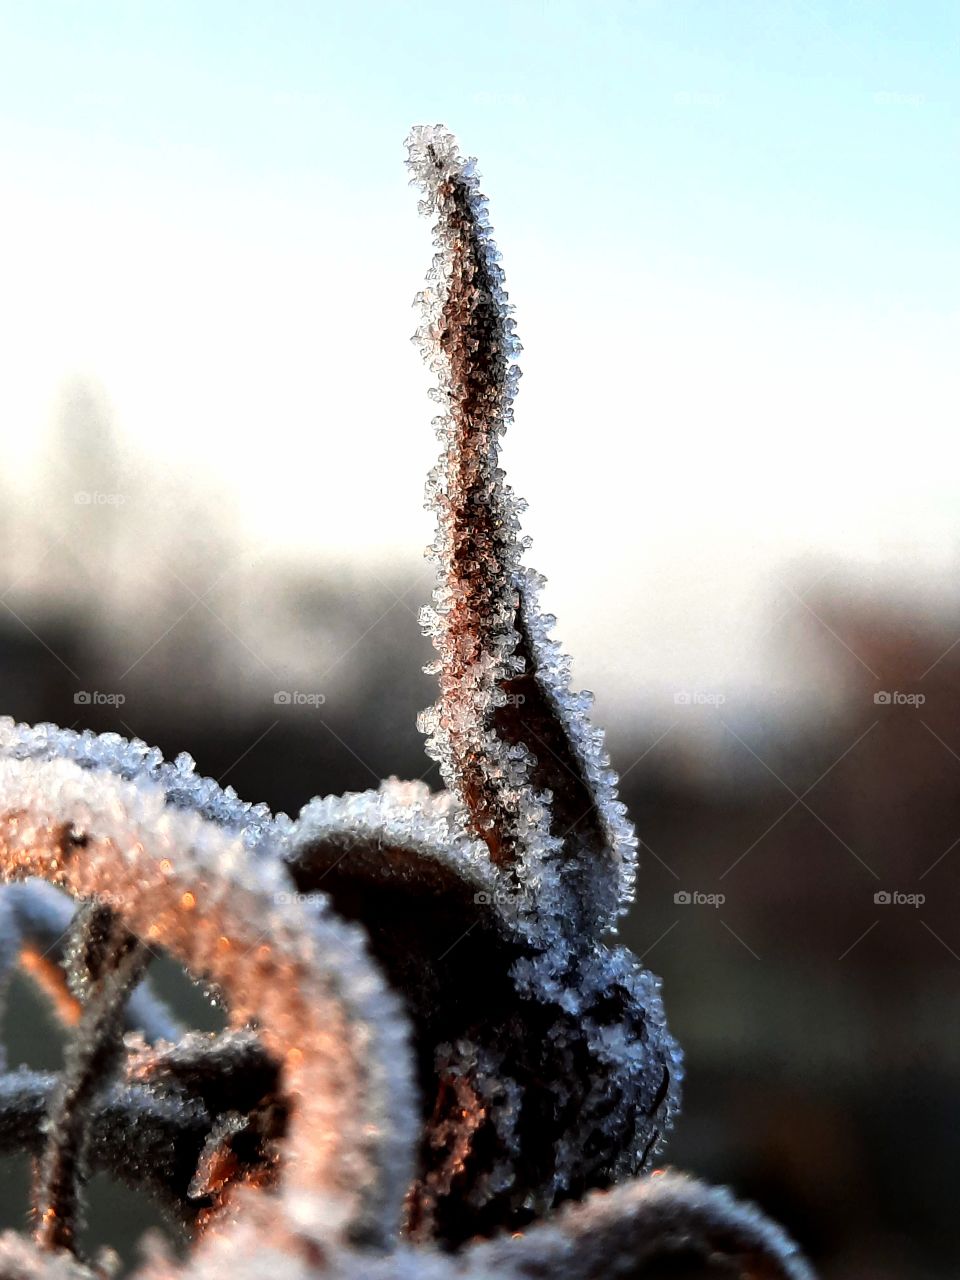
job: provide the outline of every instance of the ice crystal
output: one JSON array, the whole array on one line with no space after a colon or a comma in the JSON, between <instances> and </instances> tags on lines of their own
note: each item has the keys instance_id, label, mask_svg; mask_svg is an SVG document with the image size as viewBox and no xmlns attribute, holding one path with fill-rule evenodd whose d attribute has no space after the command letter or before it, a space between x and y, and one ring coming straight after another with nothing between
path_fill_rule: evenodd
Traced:
<instances>
[{"instance_id":1,"label":"ice crystal","mask_svg":"<svg viewBox=\"0 0 960 1280\"><path fill-rule=\"evenodd\" d=\"M313 799L294 822L197 775L188 755L169 763L142 741L0 721L0 955L0 988L19 962L77 1031L61 1074L0 1072L0 1151L27 1150L38 1156L35 1237L0 1236L0 1277L75 1280L110 1270L109 1256L85 1264L77 1239L84 1179L97 1168L149 1190L192 1231L196 1242L183 1264L153 1243L137 1273L141 1280L279 1276L418 1280L640 1277L670 1273L803 1279L811 1274L792 1244L756 1211L682 1176L648 1172L678 1105L681 1056L665 1025L658 982L611 934L632 893L636 844L599 731L588 723L589 696L570 691L568 665L537 602L543 579L522 564L521 503L506 485L498 454L517 388L519 345L476 168L442 126L416 128L407 140L409 166L435 224L436 255L423 293L418 339L438 380L440 458L426 489L437 519L438 588L422 619L436 646L439 699L421 720L447 790L390 779L374 792ZM230 1016L226 1032L185 1034L139 977L154 950L164 950L223 999Z\"/></svg>"}]
</instances>

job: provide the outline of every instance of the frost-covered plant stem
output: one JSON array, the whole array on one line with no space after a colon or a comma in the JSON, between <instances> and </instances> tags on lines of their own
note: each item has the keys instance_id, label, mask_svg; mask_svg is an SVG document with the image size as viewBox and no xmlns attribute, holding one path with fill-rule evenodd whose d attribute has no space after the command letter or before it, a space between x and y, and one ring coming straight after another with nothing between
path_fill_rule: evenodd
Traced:
<instances>
[{"instance_id":1,"label":"frost-covered plant stem","mask_svg":"<svg viewBox=\"0 0 960 1280\"><path fill-rule=\"evenodd\" d=\"M49 1111L47 1144L40 1161L34 1197L37 1219L36 1234L39 1245L47 1249L67 1248L75 1251L81 1187L90 1135L91 1106L96 1095L110 1079L120 1059L123 1009L131 988L143 974L149 953L120 923L109 908L90 903L81 911L76 966L88 970L82 977L77 973L77 986L83 990L84 1004L77 1032L68 1045L64 1069Z\"/></svg>"},{"instance_id":2,"label":"frost-covered plant stem","mask_svg":"<svg viewBox=\"0 0 960 1280\"><path fill-rule=\"evenodd\" d=\"M437 513L437 535L431 551L440 573L433 606L421 616L438 652L439 700L421 718L429 752L439 761L445 783L462 803L462 824L488 847L490 859L539 921L539 933L567 946L610 930L632 896L636 838L619 799L601 734L585 717L592 697L569 689L569 662L549 633L555 619L540 612L538 597L544 579L520 563L530 540L518 536L524 503L513 494L500 465L500 441L512 418L519 373L514 358L521 350L474 161L461 155L454 138L441 126L415 128L408 139L409 168L424 194L420 211L434 216L435 257L420 301L423 318L416 336L438 383L433 396L444 411L434 420L443 452L427 483L427 498Z\"/></svg>"},{"instance_id":3,"label":"frost-covered plant stem","mask_svg":"<svg viewBox=\"0 0 960 1280\"><path fill-rule=\"evenodd\" d=\"M445 450L427 488L439 516L434 556L442 571L434 610L424 614L442 656L438 665L440 700L436 712L425 721L447 782L463 795L468 823L475 835L487 844L494 864L507 867L517 858L515 825L505 822L509 779L498 776L484 739L491 734L494 692L505 677L518 669L514 623L519 601L516 582L519 554L517 507L498 470L498 440L508 423L518 370L511 357L519 350L486 213L486 204L471 168L462 164L449 136L437 130L410 136L411 161L427 192L423 208L435 207L437 256L428 288L421 296L426 314L419 335L427 359L439 376L438 396L446 412L435 421Z\"/></svg>"},{"instance_id":4,"label":"frost-covered plant stem","mask_svg":"<svg viewBox=\"0 0 960 1280\"><path fill-rule=\"evenodd\" d=\"M71 926L76 906L68 897L42 881L8 885L0 898L0 1004L14 966L18 963L50 1001L55 1012L67 1025L74 1026L79 1019L81 1004L70 988L65 971L69 965L67 942L74 935ZM179 1040L185 1030L153 992L148 978L134 989L124 1009L125 1029L140 1031L150 1043ZM4 749L0 723L0 753ZM3 1060L3 1048L0 1044L0 1064Z\"/></svg>"}]
</instances>

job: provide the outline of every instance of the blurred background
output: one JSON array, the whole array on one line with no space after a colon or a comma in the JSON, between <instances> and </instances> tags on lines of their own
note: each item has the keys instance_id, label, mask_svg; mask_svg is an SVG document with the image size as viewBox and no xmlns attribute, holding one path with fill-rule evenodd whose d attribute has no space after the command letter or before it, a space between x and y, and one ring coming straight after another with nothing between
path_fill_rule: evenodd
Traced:
<instances>
[{"instance_id":1,"label":"blurred background","mask_svg":"<svg viewBox=\"0 0 960 1280\"><path fill-rule=\"evenodd\" d=\"M434 695L416 612L431 592L422 480L437 451L410 306L433 252L402 164L409 125L444 120L479 161L522 339L524 380L503 457L514 487L531 502L524 525L579 686L591 688L642 844L637 899L622 936L663 980L668 1014L688 1057L685 1107L664 1158L753 1198L788 1226L829 1280L956 1275L960 1041L960 627L956 340L960 336L959 11L954 4L815 3L489 2L481 15L432 4L41 3L0 3L0 343L0 707L18 719L114 731L195 756L200 771L291 814L315 794L367 789L389 774L435 780L414 721ZM54 1068L61 1044L41 1003L21 983L5 1019L15 1058ZM127 1193L101 1187L91 1239L135 1238L152 1211ZM23 1221L23 1164L1 1163L4 1222Z\"/></svg>"}]
</instances>

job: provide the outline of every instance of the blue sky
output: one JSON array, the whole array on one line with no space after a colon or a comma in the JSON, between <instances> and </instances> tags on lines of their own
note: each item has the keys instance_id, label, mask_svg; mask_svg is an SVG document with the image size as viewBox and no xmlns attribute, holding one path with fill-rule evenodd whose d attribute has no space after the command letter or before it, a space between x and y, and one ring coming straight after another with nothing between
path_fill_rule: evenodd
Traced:
<instances>
[{"instance_id":1,"label":"blue sky","mask_svg":"<svg viewBox=\"0 0 960 1280\"><path fill-rule=\"evenodd\" d=\"M79 370L102 380L124 428L158 459L169 450L214 474L248 513L251 536L306 551L413 556L430 534L420 503L422 476L435 451L409 307L431 253L403 167L402 139L412 122L445 121L479 159L526 352L517 421L506 456L516 487L530 499L535 563L551 576L552 603L577 644L599 629L644 658L669 684L691 670L716 683L756 665L743 629L769 605L770 584L804 558L835 560L868 579L943 572L957 555L956 345L960 323L960 6L951 3L486 3L481 8L435 3L58 3L0 4L0 194L9 231L0 250L0 335L10 359L0 400L3 446L15 455L44 430L62 378ZM616 614L584 608L586 581L591 599L616 599Z\"/></svg>"},{"instance_id":2,"label":"blue sky","mask_svg":"<svg viewBox=\"0 0 960 1280\"><path fill-rule=\"evenodd\" d=\"M501 217L518 217L550 189L563 204L563 237L624 236L630 252L691 258L789 285L871 298L893 290L906 300L953 307L958 283L960 7L955 4L809 3L487 3L480 12L447 4L49 3L3 5L0 100L5 141L15 150L40 142L39 165L65 147L105 164L118 146L153 152L157 174L190 179L201 156L217 174L281 187L292 194L323 179L350 199L388 187L398 138L412 121L444 119L495 174Z\"/></svg>"}]
</instances>

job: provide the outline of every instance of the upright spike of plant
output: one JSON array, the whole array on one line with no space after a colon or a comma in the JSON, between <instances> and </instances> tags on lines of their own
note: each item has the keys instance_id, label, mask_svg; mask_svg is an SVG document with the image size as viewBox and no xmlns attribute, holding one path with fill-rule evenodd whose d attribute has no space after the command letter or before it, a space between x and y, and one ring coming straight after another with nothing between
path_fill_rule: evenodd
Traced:
<instances>
[{"instance_id":1,"label":"upright spike of plant","mask_svg":"<svg viewBox=\"0 0 960 1280\"><path fill-rule=\"evenodd\" d=\"M312 800L293 824L196 776L188 756L169 764L139 741L0 722L0 880L25 880L0 892L0 982L38 947L67 962L68 982L51 963L33 970L68 1022L80 1021L61 1076L0 1072L0 1149L40 1153L37 1237L0 1236L0 1276L18 1280L91 1280L96 1272L74 1256L85 1173L101 1167L151 1191L193 1230L196 1242L184 1264L154 1248L137 1280L213 1280L281 1274L295 1280L601 1280L653 1280L666 1274L747 1280L811 1280L796 1246L754 1209L681 1176L636 1177L649 1167L676 1109L681 1056L666 1028L657 982L627 950L605 939L631 896L635 843L585 697L569 693L567 668L536 600L542 579L521 565L520 510L499 468L499 440L512 415L519 347L476 171L442 126L415 128L406 145L424 211L436 214L436 249L418 336L439 379L441 458L427 485L438 519L439 586L424 619L438 649L439 701L422 719L448 791L391 780L374 792ZM220 1035L185 1034L142 986L130 997L147 948L161 947L225 995L231 1027ZM87 905L67 948L56 944L69 907L39 876ZM122 1018L145 1034L120 1041Z\"/></svg>"},{"instance_id":2,"label":"upright spike of plant","mask_svg":"<svg viewBox=\"0 0 960 1280\"><path fill-rule=\"evenodd\" d=\"M474 161L461 157L453 135L436 125L413 130L407 143L413 178L425 192L420 211L435 214L435 257L426 288L419 296L423 317L417 336L439 383L436 395L444 412L434 421L444 450L428 482L428 495L439 520L432 553L441 570L433 608L424 610L423 621L439 653L440 701L422 717L430 753L439 761L445 782L462 801L467 828L487 845L494 865L512 872L517 885L536 883L540 921L565 922L565 938L592 937L612 925L631 897L636 844L598 733L584 717L591 696L570 693L568 663L548 634L554 619L541 614L537 597L543 579L521 565L520 513L525 508L505 482L499 458L501 437L511 421L519 371L513 359L521 350Z\"/></svg>"}]
</instances>

